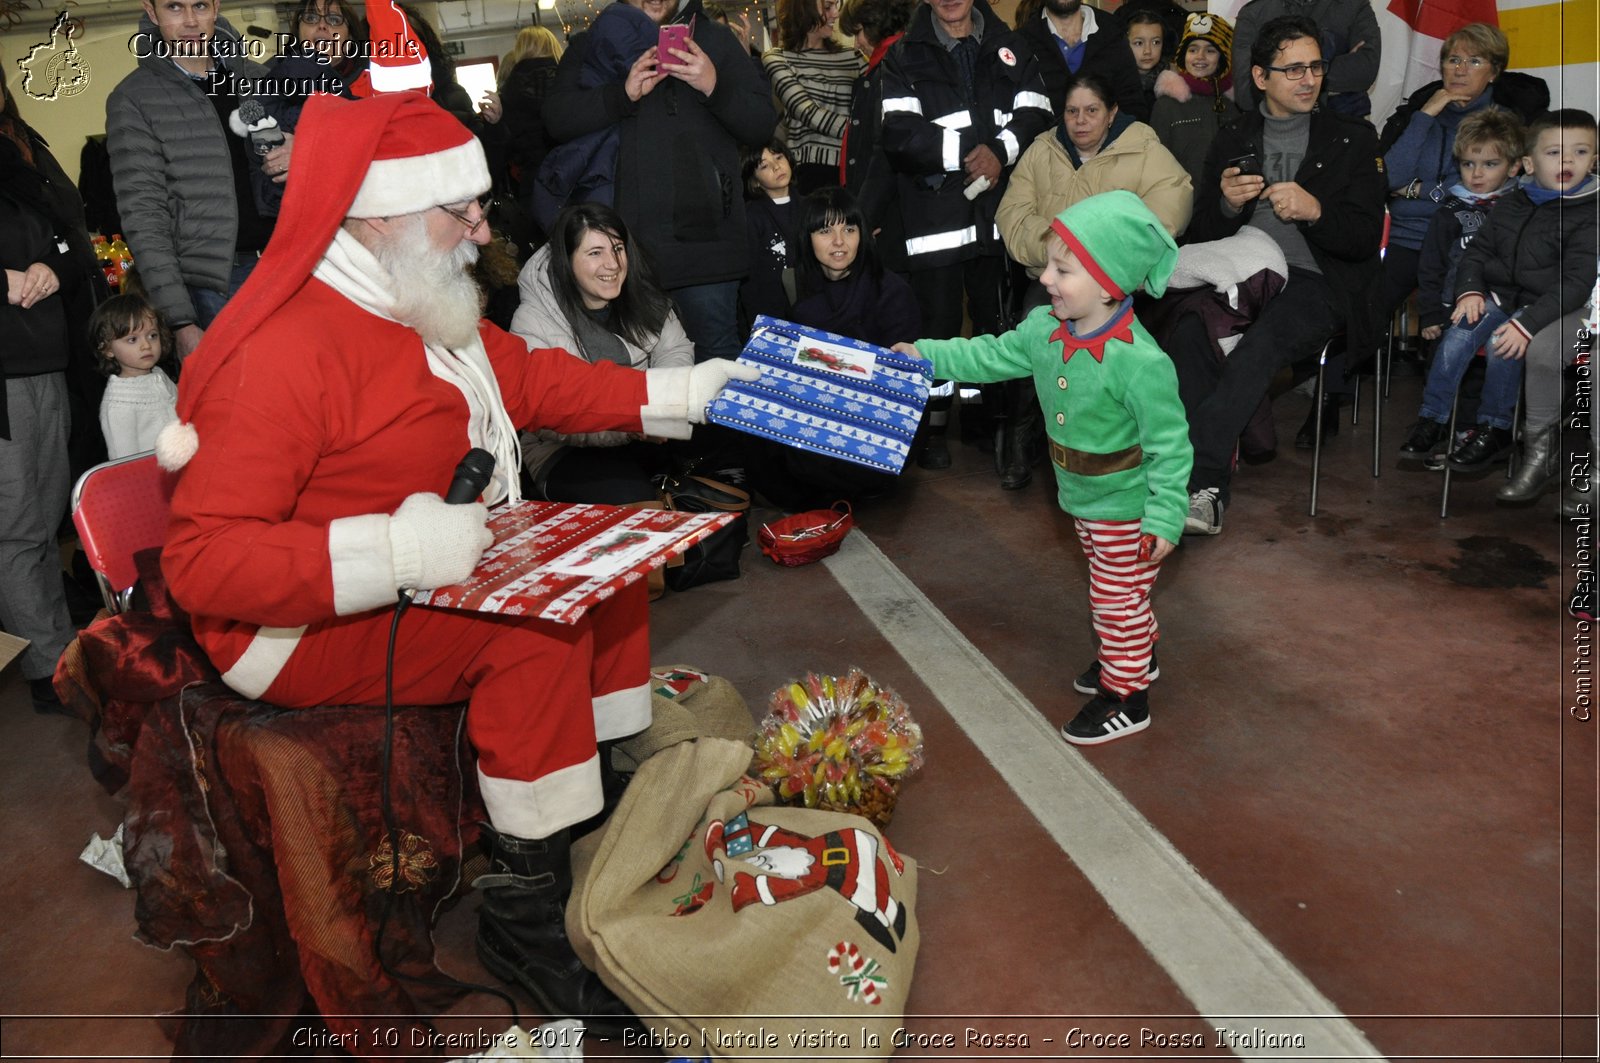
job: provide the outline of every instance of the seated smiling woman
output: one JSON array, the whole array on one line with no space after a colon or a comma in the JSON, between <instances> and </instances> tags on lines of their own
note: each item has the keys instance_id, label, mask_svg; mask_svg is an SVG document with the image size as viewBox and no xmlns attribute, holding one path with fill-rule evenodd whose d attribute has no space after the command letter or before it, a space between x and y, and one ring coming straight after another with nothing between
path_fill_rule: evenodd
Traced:
<instances>
[{"instance_id":1,"label":"seated smiling woman","mask_svg":"<svg viewBox=\"0 0 1600 1063\"><path fill-rule=\"evenodd\" d=\"M564 209L555 219L548 244L531 258L518 276L521 301L512 321L512 331L534 347L561 348L591 363L610 361L637 369L692 366L694 347L619 215L608 206L582 202ZM546 430L521 435L527 497L552 501L627 504L655 500L658 493L650 478L667 465L663 446L642 436L611 432L566 436Z\"/></svg>"}]
</instances>

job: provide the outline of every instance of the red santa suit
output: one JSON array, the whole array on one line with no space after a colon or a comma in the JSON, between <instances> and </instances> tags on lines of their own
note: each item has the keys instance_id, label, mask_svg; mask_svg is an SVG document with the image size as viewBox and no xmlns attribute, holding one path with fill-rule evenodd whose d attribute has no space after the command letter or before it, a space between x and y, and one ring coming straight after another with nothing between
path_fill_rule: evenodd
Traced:
<instances>
[{"instance_id":1,"label":"red santa suit","mask_svg":"<svg viewBox=\"0 0 1600 1063\"><path fill-rule=\"evenodd\" d=\"M386 642L406 562L390 539L390 515L416 492L443 492L466 449L483 445L501 459L486 501L516 496L516 429L546 427L565 433L617 430L687 436L684 370L645 374L609 364L590 366L563 352L537 350L485 323L466 349L428 347L414 330L388 316L387 272L339 223L344 218L400 215L473 198L490 187L481 148L436 105L417 95L351 103L319 97L308 101L294 158L311 176L290 182L283 215L256 275L229 304L184 370L178 403L183 424L157 445L165 465L183 464L162 564L175 596L194 617L195 633L231 688L288 707L383 703ZM417 606L401 619L395 655L395 700L406 704L442 704L469 698L468 734L478 752L482 796L497 830L537 839L596 813L601 807L595 740L632 733L650 722L645 585L640 581L570 625ZM358 159L358 173L340 175L337 160ZM366 108L364 121L353 121L335 108ZM416 127L415 144L393 132ZM437 151L441 129L453 143Z\"/></svg>"}]
</instances>

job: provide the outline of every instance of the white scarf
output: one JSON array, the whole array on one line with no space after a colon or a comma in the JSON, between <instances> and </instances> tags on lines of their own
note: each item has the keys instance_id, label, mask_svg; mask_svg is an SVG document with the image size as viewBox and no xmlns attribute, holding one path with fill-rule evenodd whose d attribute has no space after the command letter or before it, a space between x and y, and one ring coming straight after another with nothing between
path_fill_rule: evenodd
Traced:
<instances>
[{"instance_id":1,"label":"white scarf","mask_svg":"<svg viewBox=\"0 0 1600 1063\"><path fill-rule=\"evenodd\" d=\"M523 500L520 491L521 454L515 430L480 338L475 335L470 345L452 349L425 343L428 365L433 374L462 391L469 408L468 437L473 446L482 447L495 457L494 475L483 496L491 507L506 499L514 504ZM312 274L369 313L402 324L394 317L390 275L367 248L341 227Z\"/></svg>"}]
</instances>

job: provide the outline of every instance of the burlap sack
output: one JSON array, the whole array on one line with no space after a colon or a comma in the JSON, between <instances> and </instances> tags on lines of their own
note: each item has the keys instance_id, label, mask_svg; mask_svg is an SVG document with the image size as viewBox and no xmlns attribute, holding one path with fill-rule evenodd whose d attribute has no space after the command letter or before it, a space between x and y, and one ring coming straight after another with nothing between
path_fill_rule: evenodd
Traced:
<instances>
[{"instance_id":1,"label":"burlap sack","mask_svg":"<svg viewBox=\"0 0 1600 1063\"><path fill-rule=\"evenodd\" d=\"M916 864L899 856L866 820L845 814L773 805L770 788L745 776L753 751L743 743L706 737L665 748L642 764L605 829L574 851L575 888L567 913L567 930L579 954L650 1028L650 1043L666 1054L731 1059L823 1054L878 1060L892 1054L892 1032L901 1022L920 940L915 917Z\"/></svg>"}]
</instances>

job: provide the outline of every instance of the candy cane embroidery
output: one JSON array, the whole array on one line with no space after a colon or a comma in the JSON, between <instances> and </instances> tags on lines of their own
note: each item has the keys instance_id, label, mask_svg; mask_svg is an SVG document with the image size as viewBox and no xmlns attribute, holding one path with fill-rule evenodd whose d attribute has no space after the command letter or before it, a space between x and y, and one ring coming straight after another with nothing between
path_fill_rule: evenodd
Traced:
<instances>
[{"instance_id":1,"label":"candy cane embroidery","mask_svg":"<svg viewBox=\"0 0 1600 1063\"><path fill-rule=\"evenodd\" d=\"M881 989L887 989L888 980L876 959L865 959L854 943L839 942L828 952L827 965L829 973L838 976L849 1000L860 999L868 1005L880 1005L882 1001Z\"/></svg>"}]
</instances>

